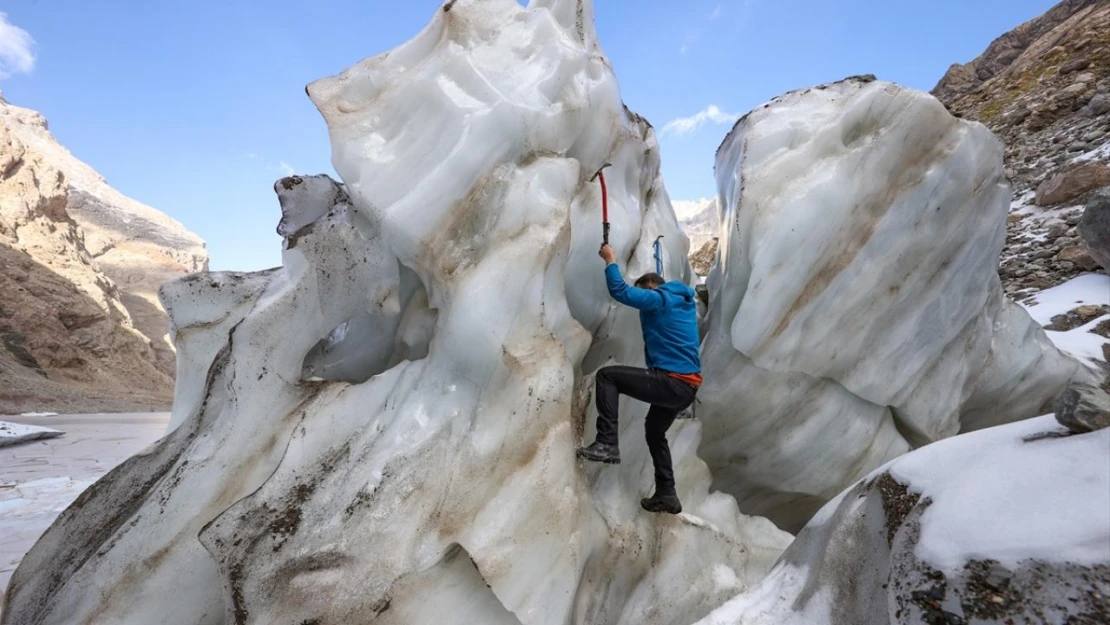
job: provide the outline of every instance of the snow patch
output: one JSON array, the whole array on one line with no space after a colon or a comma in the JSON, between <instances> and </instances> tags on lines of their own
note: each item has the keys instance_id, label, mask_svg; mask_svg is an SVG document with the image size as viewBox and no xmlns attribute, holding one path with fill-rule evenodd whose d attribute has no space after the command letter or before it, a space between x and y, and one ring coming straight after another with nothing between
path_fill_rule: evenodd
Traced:
<instances>
[{"instance_id":1,"label":"snow patch","mask_svg":"<svg viewBox=\"0 0 1110 625\"><path fill-rule=\"evenodd\" d=\"M1110 464L1105 461L1110 445L1110 429L1079 436L1028 441L1030 436L1067 431L1050 415L1004 427L981 431L942 441L895 461L889 469L892 477L933 502L922 518L918 556L942 570L954 571L974 559L994 559L1011 568L1028 559L1091 565L1110 562Z\"/></svg>"},{"instance_id":2,"label":"snow patch","mask_svg":"<svg viewBox=\"0 0 1110 625\"><path fill-rule=\"evenodd\" d=\"M1036 196L1035 191L1028 191L1023 194L1014 198L1011 202L1009 213L1027 214L1029 210L1035 208L1034 201Z\"/></svg>"},{"instance_id":3,"label":"snow patch","mask_svg":"<svg viewBox=\"0 0 1110 625\"><path fill-rule=\"evenodd\" d=\"M1079 163L1095 161L1106 161L1110 160L1110 141L1107 141L1098 147L1082 154L1072 159L1071 163Z\"/></svg>"},{"instance_id":4,"label":"snow patch","mask_svg":"<svg viewBox=\"0 0 1110 625\"><path fill-rule=\"evenodd\" d=\"M1093 366L1097 366L1106 362L1103 350L1103 345L1109 342L1106 338L1094 333L1093 330L1110 318L1110 316L1103 316L1083 326L1067 332L1046 331L1047 336L1058 348Z\"/></svg>"},{"instance_id":5,"label":"snow patch","mask_svg":"<svg viewBox=\"0 0 1110 625\"><path fill-rule=\"evenodd\" d=\"M1043 326L1050 323L1053 317L1069 312L1080 306L1089 305L1110 305L1110 276L1092 273L1080 276L1062 285L1037 293L1033 301L1023 306L1038 324Z\"/></svg>"},{"instance_id":6,"label":"snow patch","mask_svg":"<svg viewBox=\"0 0 1110 625\"><path fill-rule=\"evenodd\" d=\"M1042 326L1050 324L1053 317L1065 314L1081 306L1110 306L1110 275L1092 274L1083 275L1057 287L1037 293L1031 303L1022 304L1036 322ZM1110 317L1103 316L1081 327L1064 332L1046 330L1046 335L1061 350L1092 366L1097 366L1106 362L1103 350L1103 346L1110 341L1092 331Z\"/></svg>"}]
</instances>

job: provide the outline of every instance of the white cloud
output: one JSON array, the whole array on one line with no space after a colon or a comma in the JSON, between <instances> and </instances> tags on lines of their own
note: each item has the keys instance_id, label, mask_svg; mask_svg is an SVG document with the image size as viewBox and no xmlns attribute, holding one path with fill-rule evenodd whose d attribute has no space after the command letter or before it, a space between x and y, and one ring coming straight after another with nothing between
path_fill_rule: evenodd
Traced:
<instances>
[{"instance_id":1,"label":"white cloud","mask_svg":"<svg viewBox=\"0 0 1110 625\"><path fill-rule=\"evenodd\" d=\"M718 2L714 9L708 18L712 21L717 19L721 16L722 12L722 3Z\"/></svg>"},{"instance_id":2,"label":"white cloud","mask_svg":"<svg viewBox=\"0 0 1110 625\"><path fill-rule=\"evenodd\" d=\"M723 111L717 105L709 105L707 108L690 117L676 119L666 124L662 130L662 134L686 135L696 130L707 122L718 124L729 124L734 123L739 119L740 115Z\"/></svg>"},{"instance_id":3,"label":"white cloud","mask_svg":"<svg viewBox=\"0 0 1110 625\"><path fill-rule=\"evenodd\" d=\"M279 160L276 164L268 159L254 152L246 152L243 156L247 159L259 163L264 170L271 172L279 172L284 176L293 176L296 172L296 168L284 160Z\"/></svg>"},{"instance_id":4,"label":"white cloud","mask_svg":"<svg viewBox=\"0 0 1110 625\"><path fill-rule=\"evenodd\" d=\"M10 23L6 13L0 11L0 80L18 73L29 73L34 69L35 57L32 48L35 44L34 40L28 32Z\"/></svg>"},{"instance_id":5,"label":"white cloud","mask_svg":"<svg viewBox=\"0 0 1110 625\"><path fill-rule=\"evenodd\" d=\"M699 38L699 34L696 32L690 32L685 37L680 47L680 55L685 56L689 50L691 46L697 42Z\"/></svg>"}]
</instances>

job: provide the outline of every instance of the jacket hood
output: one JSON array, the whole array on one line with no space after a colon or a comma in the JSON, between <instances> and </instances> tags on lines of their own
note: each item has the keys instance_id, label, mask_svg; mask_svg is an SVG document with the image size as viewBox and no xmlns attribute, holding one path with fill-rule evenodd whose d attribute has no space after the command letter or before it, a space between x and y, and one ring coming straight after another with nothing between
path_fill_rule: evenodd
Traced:
<instances>
[{"instance_id":1,"label":"jacket hood","mask_svg":"<svg viewBox=\"0 0 1110 625\"><path fill-rule=\"evenodd\" d=\"M666 294L680 297L688 299L692 299L696 294L693 288L681 282L675 281L670 281L656 288L658 290L664 292Z\"/></svg>"}]
</instances>

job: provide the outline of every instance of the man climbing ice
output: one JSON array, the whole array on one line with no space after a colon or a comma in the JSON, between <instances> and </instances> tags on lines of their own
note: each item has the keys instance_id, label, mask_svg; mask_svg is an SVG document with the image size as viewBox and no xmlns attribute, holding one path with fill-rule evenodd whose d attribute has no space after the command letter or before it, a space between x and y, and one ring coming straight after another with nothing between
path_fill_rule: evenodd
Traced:
<instances>
[{"instance_id":1,"label":"man climbing ice","mask_svg":"<svg viewBox=\"0 0 1110 625\"><path fill-rule=\"evenodd\" d=\"M653 460L655 472L655 494L641 501L642 508L650 512L681 513L681 505L677 495L666 433L678 414L692 403L702 382L695 291L679 281L666 282L659 274L649 273L638 279L632 288L625 282L617 265L615 251L607 244L601 247L599 254L606 263L605 273L609 293L616 301L639 310L645 348L646 368L619 366L604 367L596 373L597 437L593 444L577 450L577 457L596 462L619 464L618 429L618 401L621 394L651 404L645 423L647 444Z\"/></svg>"}]
</instances>

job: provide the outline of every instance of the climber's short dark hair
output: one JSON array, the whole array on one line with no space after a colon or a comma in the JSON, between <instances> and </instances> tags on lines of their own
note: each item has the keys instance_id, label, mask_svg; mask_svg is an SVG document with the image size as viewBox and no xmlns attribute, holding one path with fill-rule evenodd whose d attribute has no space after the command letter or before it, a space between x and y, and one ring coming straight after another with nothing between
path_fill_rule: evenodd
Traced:
<instances>
[{"instance_id":1,"label":"climber's short dark hair","mask_svg":"<svg viewBox=\"0 0 1110 625\"><path fill-rule=\"evenodd\" d=\"M663 285L666 281L659 274L652 272L643 275L635 281L635 286L638 288L648 288L653 289Z\"/></svg>"}]
</instances>

